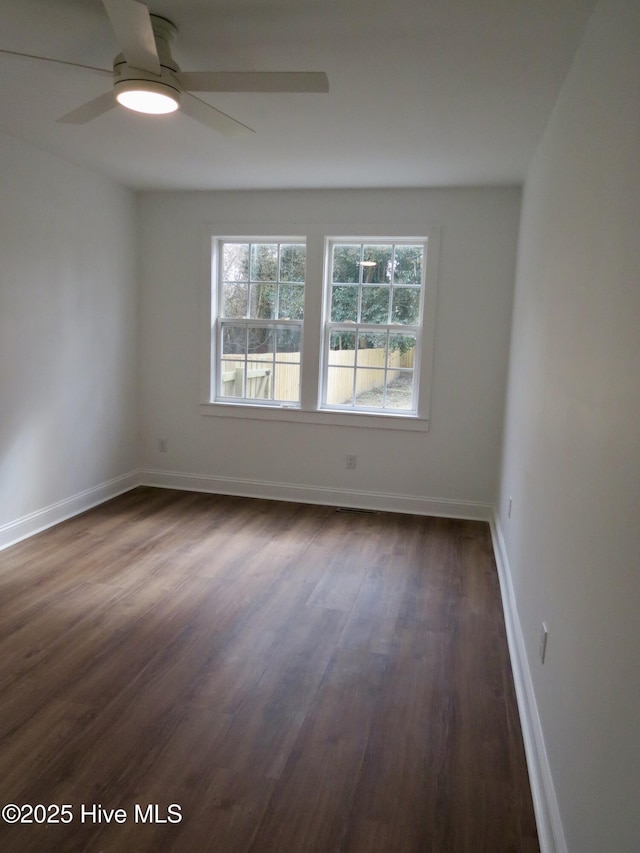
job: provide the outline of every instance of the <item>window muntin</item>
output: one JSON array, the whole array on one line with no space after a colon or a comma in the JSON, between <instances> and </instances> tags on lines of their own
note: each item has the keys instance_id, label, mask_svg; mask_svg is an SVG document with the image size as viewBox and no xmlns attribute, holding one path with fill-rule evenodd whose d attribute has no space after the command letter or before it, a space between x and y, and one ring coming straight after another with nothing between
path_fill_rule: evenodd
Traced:
<instances>
[{"instance_id":1,"label":"window muntin","mask_svg":"<svg viewBox=\"0 0 640 853\"><path fill-rule=\"evenodd\" d=\"M417 371L419 360L426 248L425 241L334 241L329 242L329 268L326 295L327 304L325 330L322 408L417 416Z\"/></svg>"},{"instance_id":2,"label":"window muntin","mask_svg":"<svg viewBox=\"0 0 640 853\"><path fill-rule=\"evenodd\" d=\"M306 244L298 240L225 240L218 242L217 334L216 361L216 400L267 405L300 405L302 332L306 257Z\"/></svg>"}]
</instances>

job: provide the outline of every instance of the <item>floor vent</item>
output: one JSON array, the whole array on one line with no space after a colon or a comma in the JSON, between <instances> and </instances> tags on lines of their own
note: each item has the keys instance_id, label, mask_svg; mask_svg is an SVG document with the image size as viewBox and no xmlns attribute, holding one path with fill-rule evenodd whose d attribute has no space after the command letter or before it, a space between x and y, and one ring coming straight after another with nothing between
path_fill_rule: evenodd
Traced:
<instances>
[{"instance_id":1,"label":"floor vent","mask_svg":"<svg viewBox=\"0 0 640 853\"><path fill-rule=\"evenodd\" d=\"M337 507L336 512L340 513L363 514L379 515L381 513L378 511L369 509L346 507Z\"/></svg>"}]
</instances>

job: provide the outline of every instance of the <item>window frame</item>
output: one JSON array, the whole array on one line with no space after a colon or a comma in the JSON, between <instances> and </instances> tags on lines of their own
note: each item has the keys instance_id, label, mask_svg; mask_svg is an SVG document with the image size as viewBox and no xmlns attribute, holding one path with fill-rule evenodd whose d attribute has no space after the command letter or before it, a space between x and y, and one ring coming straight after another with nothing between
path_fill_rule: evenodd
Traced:
<instances>
[{"instance_id":1,"label":"window frame","mask_svg":"<svg viewBox=\"0 0 640 853\"><path fill-rule=\"evenodd\" d=\"M368 225L365 229L341 228L320 223L280 223L275 230L272 223L257 222L230 225L205 223L202 229L202 349L203 353L200 412L202 416L358 428L391 429L397 431L426 432L430 429L441 228L438 223L416 228L415 224L395 229L391 234L388 228ZM418 414L408 416L401 410L364 412L349 410L330 410L321 408L322 394L323 334L325 311L324 276L328 240L350 240L361 242L373 240L380 242L425 242L427 246L423 275L422 330L418 383ZM235 401L215 401L217 342L214 342L217 313L217 290L213 278L220 243L232 239L248 242L305 242L307 247L301 361L301 406L285 404L266 405Z\"/></svg>"},{"instance_id":2,"label":"window frame","mask_svg":"<svg viewBox=\"0 0 640 853\"><path fill-rule=\"evenodd\" d=\"M425 306L426 272L428 253L428 238L424 236L385 238L380 236L368 237L355 237L351 236L326 237L323 276L323 326L320 410L333 411L349 414L362 414L417 419L420 411L420 372ZM329 361L331 333L335 331L353 332L357 338L354 360L354 394L357 370L358 336L363 333L384 334L388 339L390 335L404 333L415 338L414 364L411 369L413 405L411 409L372 407L357 405L329 403L327 397L330 365ZM389 322L376 324L358 319L354 321L332 321L331 314L334 285L357 287L357 314L361 315L361 302L366 289L382 285L378 283L365 283L361 268L358 283L333 282L333 267L334 247L339 245L359 247L362 258L366 246L390 245L394 253L396 246L420 246L422 250L422 261L421 280L419 285L397 285L392 281L388 282L389 294L388 320L391 321L393 287L406 287L419 291L418 322L411 324L405 324ZM386 375L388 367L386 363L383 369Z\"/></svg>"},{"instance_id":3,"label":"window frame","mask_svg":"<svg viewBox=\"0 0 640 853\"><path fill-rule=\"evenodd\" d=\"M304 296L307 284L306 256L307 242L305 237L254 236L229 236L214 238L212 256L211 309L212 315L210 403L215 404L226 404L244 406L260 409L285 407L295 409L300 409L302 390L302 362L304 351L304 311L301 319L274 318L230 317L223 316L223 286L225 282L222 272L224 245L249 245L249 271L247 280L249 305L250 311L251 285L259 281L251 278L252 247L262 245L276 245L278 249L278 266L280 259L280 249L282 245L305 246L305 276L301 284ZM274 368L278 363L275 339L280 329L298 329L300 338L299 389L298 400L278 400L269 398L247 397L245 383L245 396L226 395L222 394L223 360L223 332L225 328L259 328L271 330L274 335L274 345L270 360ZM278 278L273 282L279 295L281 284L300 284L296 282L281 282L278 270ZM236 360L249 364L247 351Z\"/></svg>"}]
</instances>

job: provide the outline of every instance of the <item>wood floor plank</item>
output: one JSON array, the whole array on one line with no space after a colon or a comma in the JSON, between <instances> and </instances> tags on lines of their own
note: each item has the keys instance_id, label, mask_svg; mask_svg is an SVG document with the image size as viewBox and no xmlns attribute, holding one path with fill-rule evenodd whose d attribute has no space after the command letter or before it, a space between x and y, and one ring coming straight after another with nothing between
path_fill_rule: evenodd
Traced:
<instances>
[{"instance_id":1,"label":"wood floor plank","mask_svg":"<svg viewBox=\"0 0 640 853\"><path fill-rule=\"evenodd\" d=\"M301 730L290 758L274 791L269 807L257 831L251 851L310 850L340 850L346 833L353 794L353 780L358 776L369 734L374 705L372 698L380 689L387 663L383 656L359 652L342 651L335 656L316 697L314 705Z\"/></svg>"},{"instance_id":2,"label":"wood floor plank","mask_svg":"<svg viewBox=\"0 0 640 853\"><path fill-rule=\"evenodd\" d=\"M238 853L326 853L535 853L538 843L489 529L486 523L400 515L338 512L331 508L146 488L136 489L0 553L0 800L4 803L70 803L75 816L71 824L0 825L0 849L23 853L152 851ZM135 821L136 808L157 807L158 823ZM180 822L162 820L171 804L180 805ZM79 819L83 805L105 819ZM107 817L115 808L125 810L125 824Z\"/></svg>"}]
</instances>

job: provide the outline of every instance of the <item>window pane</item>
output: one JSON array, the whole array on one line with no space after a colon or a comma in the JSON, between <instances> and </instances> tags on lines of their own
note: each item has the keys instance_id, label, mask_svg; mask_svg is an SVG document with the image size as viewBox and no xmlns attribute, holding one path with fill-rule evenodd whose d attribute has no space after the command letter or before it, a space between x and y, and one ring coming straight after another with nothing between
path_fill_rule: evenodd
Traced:
<instances>
[{"instance_id":1,"label":"window pane","mask_svg":"<svg viewBox=\"0 0 640 853\"><path fill-rule=\"evenodd\" d=\"M333 258L332 281L342 283L359 283L359 277L360 245L343 245L334 245L333 250Z\"/></svg>"},{"instance_id":2,"label":"window pane","mask_svg":"<svg viewBox=\"0 0 640 853\"><path fill-rule=\"evenodd\" d=\"M394 282L404 284L422 284L422 279L423 251L423 246L396 246L395 255Z\"/></svg>"},{"instance_id":3,"label":"window pane","mask_svg":"<svg viewBox=\"0 0 640 853\"><path fill-rule=\"evenodd\" d=\"M274 368L274 386L273 399L279 402L299 402L300 398L300 364L299 360L293 360L293 353L291 361L276 361Z\"/></svg>"},{"instance_id":4,"label":"window pane","mask_svg":"<svg viewBox=\"0 0 640 853\"><path fill-rule=\"evenodd\" d=\"M245 364L243 357L239 356L235 358L223 358L221 365L220 392L223 396L232 397L244 397L244 386Z\"/></svg>"},{"instance_id":5,"label":"window pane","mask_svg":"<svg viewBox=\"0 0 640 853\"><path fill-rule=\"evenodd\" d=\"M244 355L246 351L246 331L244 327L230 326L224 326L222 332L222 351L223 355L236 354Z\"/></svg>"},{"instance_id":6,"label":"window pane","mask_svg":"<svg viewBox=\"0 0 640 853\"><path fill-rule=\"evenodd\" d=\"M249 244L244 244L226 243L223 248L222 269L222 281L247 281L249 277Z\"/></svg>"},{"instance_id":7,"label":"window pane","mask_svg":"<svg viewBox=\"0 0 640 853\"><path fill-rule=\"evenodd\" d=\"M414 365L414 357L416 342L416 337L412 335L389 334L389 351L388 366L395 367L412 368Z\"/></svg>"},{"instance_id":8,"label":"window pane","mask_svg":"<svg viewBox=\"0 0 640 853\"><path fill-rule=\"evenodd\" d=\"M245 397L249 399L272 399L273 381L273 366L271 361L252 360L247 363L246 376L246 384Z\"/></svg>"},{"instance_id":9,"label":"window pane","mask_svg":"<svg viewBox=\"0 0 640 853\"><path fill-rule=\"evenodd\" d=\"M382 408L384 403L384 385L385 373L384 369L358 368L356 372L356 405L371 408Z\"/></svg>"},{"instance_id":10,"label":"window pane","mask_svg":"<svg viewBox=\"0 0 640 853\"><path fill-rule=\"evenodd\" d=\"M351 405L353 402L353 393L354 371L352 368L334 366L330 366L328 370L326 395L327 403L331 405Z\"/></svg>"},{"instance_id":11,"label":"window pane","mask_svg":"<svg viewBox=\"0 0 640 853\"><path fill-rule=\"evenodd\" d=\"M393 248L391 245L382 245L378 246L365 244L363 248L362 269L362 283L389 283L391 279Z\"/></svg>"},{"instance_id":12,"label":"window pane","mask_svg":"<svg viewBox=\"0 0 640 853\"><path fill-rule=\"evenodd\" d=\"M386 397L385 408L396 410L410 410L415 409L413 395L413 386L414 376L413 371L403 371L395 372L389 371L388 376L389 379L386 390Z\"/></svg>"},{"instance_id":13,"label":"window pane","mask_svg":"<svg viewBox=\"0 0 640 853\"><path fill-rule=\"evenodd\" d=\"M292 284L281 284L279 288L279 302L278 317L282 319L302 319L304 311L304 289L302 285Z\"/></svg>"},{"instance_id":14,"label":"window pane","mask_svg":"<svg viewBox=\"0 0 640 853\"><path fill-rule=\"evenodd\" d=\"M386 332L380 333L366 331L358 333L358 364L365 364L365 359L369 360L366 363L384 365L386 354L386 347L387 337Z\"/></svg>"},{"instance_id":15,"label":"window pane","mask_svg":"<svg viewBox=\"0 0 640 853\"><path fill-rule=\"evenodd\" d=\"M251 281L277 281L277 272L278 248L277 244L253 244L251 247Z\"/></svg>"},{"instance_id":16,"label":"window pane","mask_svg":"<svg viewBox=\"0 0 640 853\"><path fill-rule=\"evenodd\" d=\"M392 322L415 325L419 322L420 292L419 288L402 287L400 288L393 288L393 299Z\"/></svg>"},{"instance_id":17,"label":"window pane","mask_svg":"<svg viewBox=\"0 0 640 853\"><path fill-rule=\"evenodd\" d=\"M247 331L248 341L247 350L250 357L253 354L260 354L273 352L273 330L266 327L249 327Z\"/></svg>"},{"instance_id":18,"label":"window pane","mask_svg":"<svg viewBox=\"0 0 640 853\"><path fill-rule=\"evenodd\" d=\"M355 342L356 338L355 333L343 330L333 330L330 335L329 347L330 347L328 356L330 364L353 364L355 356Z\"/></svg>"},{"instance_id":19,"label":"window pane","mask_svg":"<svg viewBox=\"0 0 640 853\"><path fill-rule=\"evenodd\" d=\"M388 287L368 287L362 289L361 322L366 323L374 323L387 324L389 321L389 299L390 293Z\"/></svg>"},{"instance_id":20,"label":"window pane","mask_svg":"<svg viewBox=\"0 0 640 853\"><path fill-rule=\"evenodd\" d=\"M248 283L244 282L225 282L223 285L223 295L222 316L232 318L243 318L247 316Z\"/></svg>"},{"instance_id":21,"label":"window pane","mask_svg":"<svg viewBox=\"0 0 640 853\"><path fill-rule=\"evenodd\" d=\"M282 245L280 251L280 275L279 280L283 282L304 282L305 278L305 270L306 248L303 244L294 244L292 245Z\"/></svg>"},{"instance_id":22,"label":"window pane","mask_svg":"<svg viewBox=\"0 0 640 853\"><path fill-rule=\"evenodd\" d=\"M275 310L276 288L276 284L252 284L250 294L250 317L257 319L270 319L275 318Z\"/></svg>"},{"instance_id":23,"label":"window pane","mask_svg":"<svg viewBox=\"0 0 640 853\"><path fill-rule=\"evenodd\" d=\"M333 322L357 321L359 287L355 286L338 286L334 285L332 289L331 318Z\"/></svg>"},{"instance_id":24,"label":"window pane","mask_svg":"<svg viewBox=\"0 0 640 853\"><path fill-rule=\"evenodd\" d=\"M276 353L279 355L293 353L297 355L297 360L300 360L300 327L287 327L285 328L280 328L276 330Z\"/></svg>"}]
</instances>

